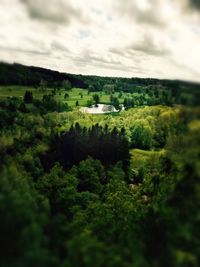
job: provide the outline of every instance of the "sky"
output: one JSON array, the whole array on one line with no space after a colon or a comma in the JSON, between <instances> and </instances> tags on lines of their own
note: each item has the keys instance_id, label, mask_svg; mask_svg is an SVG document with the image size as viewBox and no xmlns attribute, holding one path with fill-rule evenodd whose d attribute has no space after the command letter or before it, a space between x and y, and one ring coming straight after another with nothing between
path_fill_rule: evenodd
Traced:
<instances>
[{"instance_id":1,"label":"sky","mask_svg":"<svg viewBox=\"0 0 200 267\"><path fill-rule=\"evenodd\" d=\"M38 66L69 73L84 74L106 76L163 78L200 81L200 0L73 0L0 0L0 61L11 63L15 62L27 65Z\"/></svg>"}]
</instances>

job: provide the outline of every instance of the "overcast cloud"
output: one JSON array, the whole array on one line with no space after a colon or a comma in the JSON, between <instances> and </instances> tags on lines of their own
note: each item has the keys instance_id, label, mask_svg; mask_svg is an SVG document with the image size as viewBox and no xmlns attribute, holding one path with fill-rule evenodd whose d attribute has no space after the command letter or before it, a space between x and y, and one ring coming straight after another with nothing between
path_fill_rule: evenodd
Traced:
<instances>
[{"instance_id":1,"label":"overcast cloud","mask_svg":"<svg viewBox=\"0 0 200 267\"><path fill-rule=\"evenodd\" d=\"M45 67L69 73L94 74L99 75L132 77L147 77L179 79L200 81L200 0L82 0L0 0L0 61L16 62L24 64Z\"/></svg>"}]
</instances>

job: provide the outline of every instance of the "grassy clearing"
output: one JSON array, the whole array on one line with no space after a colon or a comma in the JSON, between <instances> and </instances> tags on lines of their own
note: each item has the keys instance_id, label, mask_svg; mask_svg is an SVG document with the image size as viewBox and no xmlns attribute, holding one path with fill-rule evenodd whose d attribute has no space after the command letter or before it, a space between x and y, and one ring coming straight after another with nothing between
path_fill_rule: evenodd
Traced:
<instances>
[{"instance_id":1,"label":"grassy clearing","mask_svg":"<svg viewBox=\"0 0 200 267\"><path fill-rule=\"evenodd\" d=\"M132 149L131 151L130 149L131 159L131 167L134 169L138 169L143 166L147 165L151 163L157 159L165 152L164 149L158 151L150 150Z\"/></svg>"},{"instance_id":2,"label":"grassy clearing","mask_svg":"<svg viewBox=\"0 0 200 267\"><path fill-rule=\"evenodd\" d=\"M105 93L106 92L95 92L88 94L88 90L84 89L77 88L73 88L72 90L66 92L64 89L60 89L60 90L56 92L55 99L58 100L62 101L66 103L71 107L73 107L76 105L76 101L78 101L80 106L85 106L87 105L87 101L92 100L95 93L99 94L101 103L108 104L110 103L110 95ZM26 90L28 90L32 92L34 97L41 100L44 94L50 94L52 91L51 87L44 90L38 89L32 87L22 86L0 86L0 98L4 99L8 97L16 97L23 98L24 95ZM122 97L118 99L122 104L124 100L124 97L130 95L124 93ZM67 92L69 96L66 100L64 97ZM119 93L115 93L113 96L118 97Z\"/></svg>"}]
</instances>

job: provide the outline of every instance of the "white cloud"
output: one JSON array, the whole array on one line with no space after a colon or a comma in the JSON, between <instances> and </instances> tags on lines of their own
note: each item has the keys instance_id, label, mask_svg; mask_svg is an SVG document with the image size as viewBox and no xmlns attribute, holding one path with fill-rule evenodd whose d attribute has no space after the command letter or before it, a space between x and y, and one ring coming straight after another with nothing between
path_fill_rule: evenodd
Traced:
<instances>
[{"instance_id":1,"label":"white cloud","mask_svg":"<svg viewBox=\"0 0 200 267\"><path fill-rule=\"evenodd\" d=\"M198 0L183 0L180 4L180 0L128 0L124 1L118 0L84 0L12 0L12 6L9 0L0 0L0 60L40 66L73 73L92 74L114 76L130 76L186 79L200 81L200 57L199 53L200 35L199 27L200 17L200 6Z\"/></svg>"}]
</instances>

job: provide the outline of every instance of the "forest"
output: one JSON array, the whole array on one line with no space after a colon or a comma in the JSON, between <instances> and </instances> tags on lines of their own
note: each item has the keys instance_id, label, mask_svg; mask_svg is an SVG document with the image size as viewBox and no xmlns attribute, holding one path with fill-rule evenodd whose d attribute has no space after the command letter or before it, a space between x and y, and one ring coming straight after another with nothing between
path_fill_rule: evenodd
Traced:
<instances>
[{"instance_id":1,"label":"forest","mask_svg":"<svg viewBox=\"0 0 200 267\"><path fill-rule=\"evenodd\" d=\"M66 74L40 68L20 65L0 63L0 222L1 234L0 267L23 267L28 266L47 267L94 267L196 267L200 266L200 129L200 84L185 81L132 78L117 78ZM98 106L100 104L115 106L117 113L91 114L81 111L82 107Z\"/></svg>"}]
</instances>

